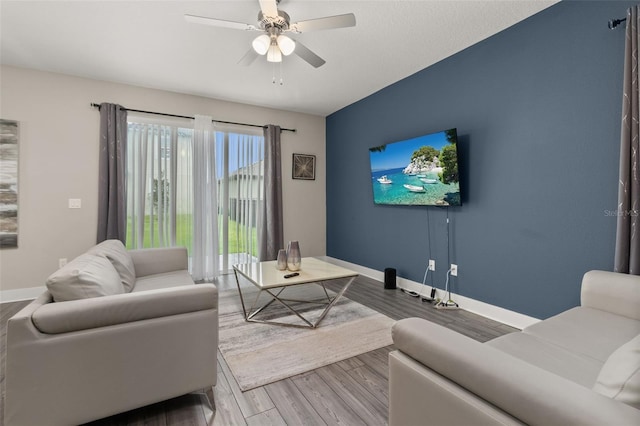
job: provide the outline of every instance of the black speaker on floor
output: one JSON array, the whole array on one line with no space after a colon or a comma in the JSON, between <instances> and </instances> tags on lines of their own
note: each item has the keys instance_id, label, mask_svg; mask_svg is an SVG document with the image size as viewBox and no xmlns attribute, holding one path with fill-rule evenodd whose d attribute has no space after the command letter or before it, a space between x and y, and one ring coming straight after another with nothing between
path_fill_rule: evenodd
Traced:
<instances>
[{"instance_id":1,"label":"black speaker on floor","mask_svg":"<svg viewBox=\"0 0 640 426\"><path fill-rule=\"evenodd\" d=\"M385 268L384 273L384 288L387 289L396 289L396 269L392 268Z\"/></svg>"}]
</instances>

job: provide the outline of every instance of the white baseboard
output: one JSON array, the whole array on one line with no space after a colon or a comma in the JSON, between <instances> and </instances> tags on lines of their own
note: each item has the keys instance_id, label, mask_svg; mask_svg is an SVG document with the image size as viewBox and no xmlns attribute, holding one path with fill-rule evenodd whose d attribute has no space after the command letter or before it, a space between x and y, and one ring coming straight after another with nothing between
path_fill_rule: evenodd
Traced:
<instances>
[{"instance_id":1,"label":"white baseboard","mask_svg":"<svg viewBox=\"0 0 640 426\"><path fill-rule=\"evenodd\" d=\"M522 329L540 321L539 319L522 314L470 298L456 294L452 292L450 297L463 309L519 329ZM318 257L326 261L355 271L362 275L366 276L379 281L384 281L384 272L379 271L331 257L325 256ZM431 287L427 285L425 292L425 287L420 283L406 279L401 277L397 277L396 283L399 288L417 292L424 292L425 296L430 293ZM443 295L444 291L439 289L439 293Z\"/></svg>"},{"instance_id":2,"label":"white baseboard","mask_svg":"<svg viewBox=\"0 0 640 426\"><path fill-rule=\"evenodd\" d=\"M47 289L44 285L39 287L35 287L22 289L6 290L0 290L0 303L5 303L26 300L35 299Z\"/></svg>"}]
</instances>

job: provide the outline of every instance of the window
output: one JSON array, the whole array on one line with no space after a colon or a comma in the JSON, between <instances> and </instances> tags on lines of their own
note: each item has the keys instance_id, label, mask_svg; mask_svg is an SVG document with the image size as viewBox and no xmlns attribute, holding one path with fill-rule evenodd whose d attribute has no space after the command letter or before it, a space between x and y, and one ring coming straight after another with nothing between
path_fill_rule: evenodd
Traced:
<instances>
[{"instance_id":1,"label":"window","mask_svg":"<svg viewBox=\"0 0 640 426\"><path fill-rule=\"evenodd\" d=\"M164 119L160 121L130 115L128 123L127 148L127 231L126 244L129 249L155 247L186 246L191 259L193 252L194 221L195 195L195 190L203 183L194 177L194 133L192 121ZM215 146L215 178L217 182L217 197L212 208L216 209L218 216L219 258L218 263L220 271L225 272L235 263L255 260L257 256L257 230L263 193L264 137L259 134L241 133L234 129L216 128L213 139Z\"/></svg>"}]
</instances>

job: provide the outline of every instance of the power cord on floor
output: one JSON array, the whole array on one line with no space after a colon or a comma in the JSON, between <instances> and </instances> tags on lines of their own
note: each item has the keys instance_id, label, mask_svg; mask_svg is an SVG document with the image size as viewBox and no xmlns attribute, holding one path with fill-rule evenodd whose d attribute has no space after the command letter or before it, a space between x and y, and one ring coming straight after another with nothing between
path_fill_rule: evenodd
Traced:
<instances>
[{"instance_id":1,"label":"power cord on floor","mask_svg":"<svg viewBox=\"0 0 640 426\"><path fill-rule=\"evenodd\" d=\"M419 297L420 295L420 294L414 291L405 289L404 288L400 288L402 292L403 292L413 297Z\"/></svg>"},{"instance_id":2,"label":"power cord on floor","mask_svg":"<svg viewBox=\"0 0 640 426\"><path fill-rule=\"evenodd\" d=\"M444 301L442 300L436 303L435 308L438 309L459 309L459 305L454 301L452 300L451 296L451 292L449 286L449 280L451 272L451 268L447 271L445 287L445 292L448 296L448 300Z\"/></svg>"}]
</instances>

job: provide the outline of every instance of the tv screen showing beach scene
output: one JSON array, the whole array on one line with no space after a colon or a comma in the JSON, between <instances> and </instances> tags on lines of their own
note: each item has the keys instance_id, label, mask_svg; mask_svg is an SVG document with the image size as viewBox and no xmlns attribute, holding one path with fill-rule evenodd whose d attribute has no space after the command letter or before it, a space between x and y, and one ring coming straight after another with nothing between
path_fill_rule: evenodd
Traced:
<instances>
[{"instance_id":1,"label":"tv screen showing beach scene","mask_svg":"<svg viewBox=\"0 0 640 426\"><path fill-rule=\"evenodd\" d=\"M460 206L461 202L458 167L457 132L455 128L414 138L390 143L370 149L371 179L373 187L373 196L375 204L394 205Z\"/></svg>"}]
</instances>

